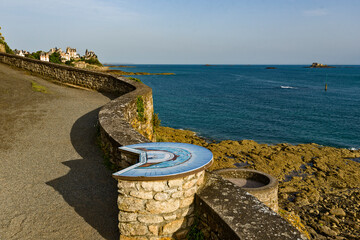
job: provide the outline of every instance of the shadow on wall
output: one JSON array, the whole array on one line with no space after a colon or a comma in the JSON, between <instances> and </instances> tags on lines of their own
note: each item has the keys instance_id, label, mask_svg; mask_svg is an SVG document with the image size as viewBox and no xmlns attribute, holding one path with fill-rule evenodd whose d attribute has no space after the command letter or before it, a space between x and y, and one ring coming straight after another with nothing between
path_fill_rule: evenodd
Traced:
<instances>
[{"instance_id":1,"label":"shadow on wall","mask_svg":"<svg viewBox=\"0 0 360 240\"><path fill-rule=\"evenodd\" d=\"M97 147L95 142L96 138L96 125L99 108L84 115L75 122L71 130L71 142L76 151L81 155L82 159L70 160L62 163L71 169L66 175L48 182L46 184L52 187L61 194L66 202L75 209L76 212L89 224L100 233L102 237L108 240L119 239L118 223L117 218L118 213L117 202L117 189L116 182L111 176L111 172L102 164L103 159L101 150Z\"/></svg>"}]
</instances>

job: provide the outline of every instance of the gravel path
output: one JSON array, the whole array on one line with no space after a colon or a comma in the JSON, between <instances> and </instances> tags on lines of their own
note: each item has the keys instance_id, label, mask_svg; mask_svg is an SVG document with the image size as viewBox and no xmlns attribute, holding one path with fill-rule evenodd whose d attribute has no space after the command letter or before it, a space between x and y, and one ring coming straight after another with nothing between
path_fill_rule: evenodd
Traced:
<instances>
[{"instance_id":1,"label":"gravel path","mask_svg":"<svg viewBox=\"0 0 360 240\"><path fill-rule=\"evenodd\" d=\"M105 168L102 162L102 153L95 144L97 115L99 108L110 100L101 94L96 92L65 87L57 85L38 77L33 76L0 63L0 200L0 240L24 239L118 239L119 235L117 225L117 208L116 204L117 192L116 182L111 176L111 172ZM35 82L47 88L49 93L32 91L31 82Z\"/></svg>"}]
</instances>

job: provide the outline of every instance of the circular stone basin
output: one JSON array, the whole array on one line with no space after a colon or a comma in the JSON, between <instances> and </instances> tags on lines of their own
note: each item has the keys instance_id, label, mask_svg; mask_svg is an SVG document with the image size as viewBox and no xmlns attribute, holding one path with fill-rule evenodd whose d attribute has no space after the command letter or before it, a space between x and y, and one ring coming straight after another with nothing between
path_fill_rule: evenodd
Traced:
<instances>
[{"instance_id":1,"label":"circular stone basin","mask_svg":"<svg viewBox=\"0 0 360 240\"><path fill-rule=\"evenodd\" d=\"M246 190L251 190L267 188L278 184L278 183L277 179L276 179L270 175L256 170L244 169L228 168L230 169L223 169L215 171L215 173L232 182L236 185Z\"/></svg>"},{"instance_id":2,"label":"circular stone basin","mask_svg":"<svg viewBox=\"0 0 360 240\"><path fill-rule=\"evenodd\" d=\"M229 168L215 171L213 172L221 176L225 179L235 184L259 199L263 203L268 206L276 212L277 212L278 208L278 200L277 196L278 190L278 180L272 176L268 174L255 170L247 169L243 169Z\"/></svg>"}]
</instances>

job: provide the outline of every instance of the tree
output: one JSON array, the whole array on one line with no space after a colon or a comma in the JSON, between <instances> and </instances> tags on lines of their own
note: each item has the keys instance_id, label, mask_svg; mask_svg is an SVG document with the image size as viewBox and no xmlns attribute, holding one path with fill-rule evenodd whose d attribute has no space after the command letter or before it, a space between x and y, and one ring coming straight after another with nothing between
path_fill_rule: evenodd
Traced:
<instances>
[{"instance_id":1,"label":"tree","mask_svg":"<svg viewBox=\"0 0 360 240\"><path fill-rule=\"evenodd\" d=\"M5 47L6 54L7 53L13 54L13 51L12 50L5 41L5 39L0 32L0 44L3 44ZM0 28L1 30L1 26Z\"/></svg>"},{"instance_id":2,"label":"tree","mask_svg":"<svg viewBox=\"0 0 360 240\"><path fill-rule=\"evenodd\" d=\"M56 52L52 53L49 57L49 61L55 63L62 64L61 59L60 53Z\"/></svg>"},{"instance_id":3,"label":"tree","mask_svg":"<svg viewBox=\"0 0 360 240\"><path fill-rule=\"evenodd\" d=\"M26 57L40 60L40 55L42 51L36 51L38 52L34 52L28 55L26 55Z\"/></svg>"}]
</instances>

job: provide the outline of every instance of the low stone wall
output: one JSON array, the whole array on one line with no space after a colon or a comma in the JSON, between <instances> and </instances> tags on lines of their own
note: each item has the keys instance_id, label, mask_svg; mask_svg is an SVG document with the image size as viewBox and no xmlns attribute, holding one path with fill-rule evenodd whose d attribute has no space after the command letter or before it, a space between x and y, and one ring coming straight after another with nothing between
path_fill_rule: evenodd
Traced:
<instances>
[{"instance_id":1,"label":"low stone wall","mask_svg":"<svg viewBox=\"0 0 360 240\"><path fill-rule=\"evenodd\" d=\"M125 78L120 78L118 79L110 75L97 72L80 69L72 67L65 65L56 64L28 58L15 55L12 54L0 53L0 62L26 70L51 78L63 83L71 84L87 88L93 89L100 92L114 93L120 95L127 93L136 89L136 87L130 81Z\"/></svg>"},{"instance_id":2,"label":"low stone wall","mask_svg":"<svg viewBox=\"0 0 360 240\"><path fill-rule=\"evenodd\" d=\"M204 182L204 170L188 176L168 180L154 181L126 181L118 179L119 197L118 196L119 218L119 227L121 235L120 239L172 239L172 237L179 239L185 239L188 232L191 226L194 222L194 196L198 189Z\"/></svg>"},{"instance_id":3,"label":"low stone wall","mask_svg":"<svg viewBox=\"0 0 360 240\"><path fill-rule=\"evenodd\" d=\"M102 107L99 113L100 134L102 142L110 155L110 160L121 169L128 167L134 164L135 159L129 159L122 155L118 148L122 146L146 142L150 142L153 136L152 115L153 117L153 105L152 92L150 88L142 84L143 86L138 87L135 91L130 92L110 102ZM139 96L141 96L145 105L145 118L142 123L138 118L137 107L137 100ZM134 82L137 86L141 83Z\"/></svg>"},{"instance_id":4,"label":"low stone wall","mask_svg":"<svg viewBox=\"0 0 360 240\"><path fill-rule=\"evenodd\" d=\"M207 173L206 178L206 185L196 195L196 214L200 220L199 227L204 234L205 238L214 240L221 239L230 239L234 240L238 239L267 240L283 240L306 239L291 225L268 207L261 202L256 198L231 182L215 174Z\"/></svg>"},{"instance_id":5,"label":"low stone wall","mask_svg":"<svg viewBox=\"0 0 360 240\"><path fill-rule=\"evenodd\" d=\"M131 144L151 141L153 137L153 127L152 123L153 111L152 89L145 85L128 79L124 77L115 77L111 75L52 63L4 53L0 53L0 62L36 73L56 80L62 83L75 85L95 90L101 92L114 94L120 96L103 106L99 113L99 120L101 140L110 153L112 161L122 167L126 167L130 164L121 161L121 155L117 149L120 146ZM137 110L137 101L138 97L142 99L144 106L143 118L140 120Z\"/></svg>"}]
</instances>

